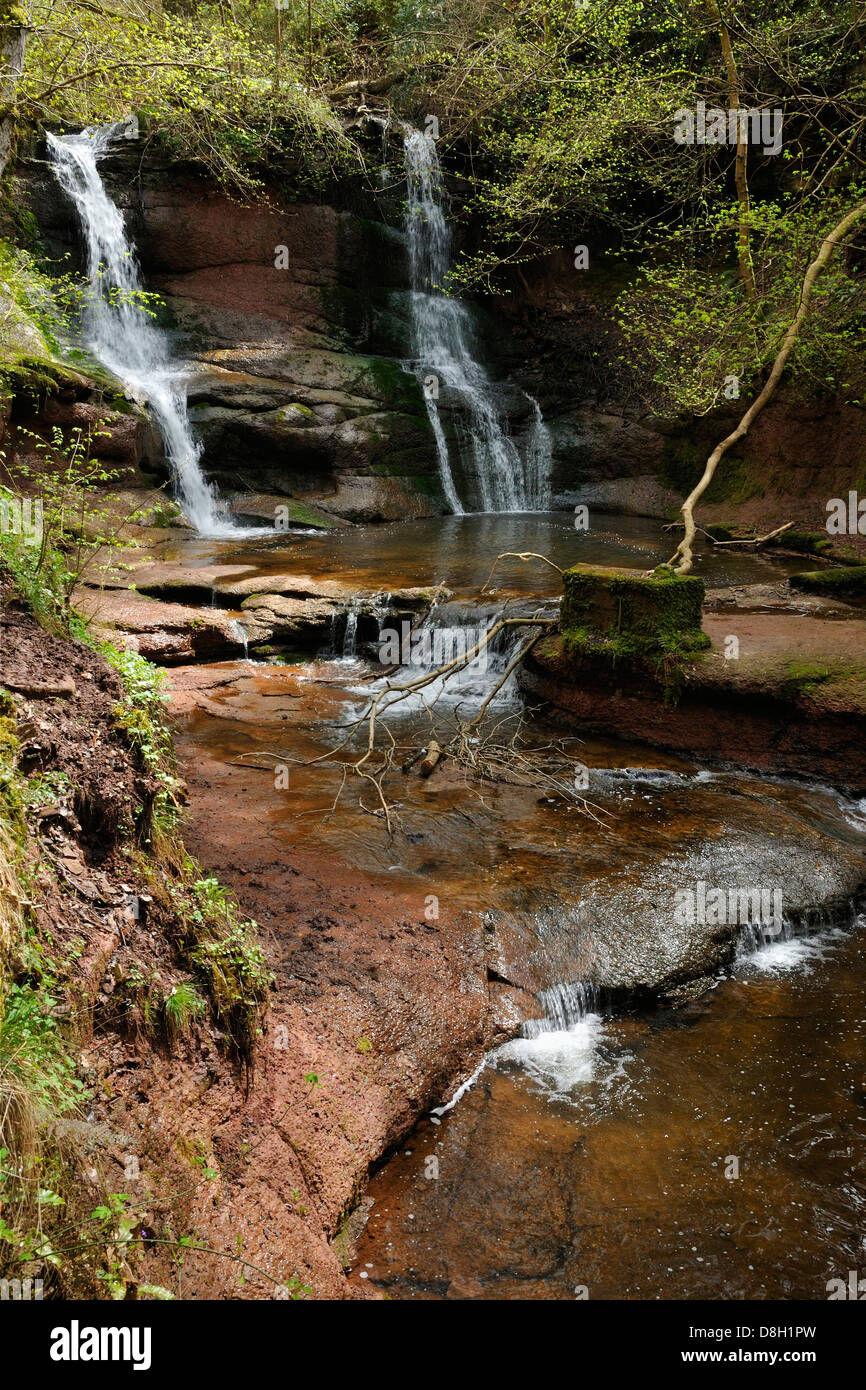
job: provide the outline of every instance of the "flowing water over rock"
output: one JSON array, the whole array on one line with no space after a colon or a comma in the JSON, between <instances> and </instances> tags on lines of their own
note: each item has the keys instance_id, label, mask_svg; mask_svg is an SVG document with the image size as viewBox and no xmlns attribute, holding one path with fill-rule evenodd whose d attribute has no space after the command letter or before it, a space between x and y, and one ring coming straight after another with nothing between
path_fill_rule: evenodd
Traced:
<instances>
[{"instance_id":1,"label":"flowing water over rock","mask_svg":"<svg viewBox=\"0 0 866 1390\"><path fill-rule=\"evenodd\" d=\"M134 247L127 236L122 214L107 193L97 164L124 135L125 125L120 123L67 136L46 135L58 181L75 205L85 235L90 292L83 304L83 329L89 351L127 388L134 400L149 407L159 427L184 512L202 535L227 536L237 529L204 478L199 465L200 447L194 439L187 411L185 385L181 371L172 363L165 335L149 318L142 296L143 290Z\"/></svg>"},{"instance_id":2,"label":"flowing water over rock","mask_svg":"<svg viewBox=\"0 0 866 1390\"><path fill-rule=\"evenodd\" d=\"M866 967L857 933L827 932L783 964L777 947L749 961L702 1000L678 1011L618 1018L588 1014L568 1028L505 1045L453 1110L422 1122L368 1189L373 1208L354 1267L395 1299L826 1299L828 1281L862 1266L866 1179L866 1093L862 1048Z\"/></svg>"},{"instance_id":3,"label":"flowing water over rock","mask_svg":"<svg viewBox=\"0 0 866 1390\"><path fill-rule=\"evenodd\" d=\"M374 693L406 684L443 655L445 645L483 631L504 615L550 612L556 579L514 561L494 594L481 593L492 555L509 547L509 518L463 517L311 539L281 549L251 545L222 555L258 566L253 588L279 573L356 576L378 600L353 604L314 662L215 668L207 695L183 716L181 747L234 829L243 873L280 903L281 869L302 854L345 866L412 905L422 924L431 896L441 917L420 930L447 934L449 922L467 923L485 971L496 1045L459 1076L371 1184L372 1213L353 1268L396 1297L562 1299L581 1297L821 1297L825 1279L854 1267L866 1200L866 1093L862 1072L864 972L859 896L866 877L866 827L861 806L827 787L724 769L604 738L577 738L548 713L527 714L512 682L496 690L519 637L510 632L450 690L439 682L381 712L396 757L384 785L394 812L391 836L373 794L355 783L347 795L335 754ZM400 762L433 736L445 745L459 716L469 718L495 690L484 727L520 750L521 759L481 788L450 758L427 781ZM617 518L608 531L576 535L562 518L538 517L523 541L551 554L646 567L661 542L652 524ZM385 646L394 618L387 599L404 585L436 576L458 592L437 600L429 616ZM778 561L717 551L703 562L722 581L779 573ZM213 562L213 546L183 540L187 560ZM561 790L578 773L590 816ZM291 770L283 792L275 793L274 759ZM466 544L477 524L485 544Z\"/></svg>"},{"instance_id":4,"label":"flowing water over rock","mask_svg":"<svg viewBox=\"0 0 866 1390\"><path fill-rule=\"evenodd\" d=\"M536 400L527 396L532 418L521 454L497 405L493 385L474 352L471 316L465 305L444 292L451 257L451 237L443 207L443 180L434 138L417 130L407 133L404 144L408 187L405 227L409 251L415 360L411 365L422 381L428 415L436 442L443 491L454 514L474 509L463 505L456 486L449 447L439 405L440 397L452 408L462 468L477 493L477 507L483 512L521 512L544 509L550 502L551 441Z\"/></svg>"}]
</instances>

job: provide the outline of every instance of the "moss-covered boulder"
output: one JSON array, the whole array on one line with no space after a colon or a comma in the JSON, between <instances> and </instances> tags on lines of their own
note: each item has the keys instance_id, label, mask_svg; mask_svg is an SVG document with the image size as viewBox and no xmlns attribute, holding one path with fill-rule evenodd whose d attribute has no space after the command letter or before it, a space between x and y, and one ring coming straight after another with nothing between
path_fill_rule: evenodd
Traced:
<instances>
[{"instance_id":1,"label":"moss-covered boulder","mask_svg":"<svg viewBox=\"0 0 866 1390\"><path fill-rule=\"evenodd\" d=\"M577 566L563 573L564 593L561 610L561 625L564 630L588 628L603 638L625 640L639 647L658 648L689 643L696 650L710 644L701 630L702 610L705 588L703 581L696 576L679 576L665 565L648 575L627 570L595 566Z\"/></svg>"},{"instance_id":2,"label":"moss-covered boulder","mask_svg":"<svg viewBox=\"0 0 866 1390\"><path fill-rule=\"evenodd\" d=\"M789 576L789 583L792 588L821 595L840 597L851 597L866 596L866 565L855 565L816 571L809 571Z\"/></svg>"},{"instance_id":3,"label":"moss-covered boulder","mask_svg":"<svg viewBox=\"0 0 866 1390\"><path fill-rule=\"evenodd\" d=\"M563 573L564 593L561 609L562 649L568 663L578 668L587 663L630 667L642 677L647 673L660 680L667 694L677 691L685 679L688 660L711 645L701 626L702 606L705 591L703 581L695 576L678 576L666 565L648 575L627 570L593 566L578 566Z\"/></svg>"}]
</instances>

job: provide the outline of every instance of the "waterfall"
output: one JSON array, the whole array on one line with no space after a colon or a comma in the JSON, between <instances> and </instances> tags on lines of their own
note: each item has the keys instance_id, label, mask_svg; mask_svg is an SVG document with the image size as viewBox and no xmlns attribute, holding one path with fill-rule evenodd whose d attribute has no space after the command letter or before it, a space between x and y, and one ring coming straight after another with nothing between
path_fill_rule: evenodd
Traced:
<instances>
[{"instance_id":1,"label":"waterfall","mask_svg":"<svg viewBox=\"0 0 866 1390\"><path fill-rule=\"evenodd\" d=\"M511 512L543 509L549 502L551 441L536 401L527 396L534 413L523 457L501 421L490 379L471 351L472 327L467 307L441 290L450 266L451 237L442 205L443 181L434 139L416 129L405 134L404 145L408 188L405 227L409 256L414 360L406 366L422 378L428 416L435 439L443 490L449 506L457 515L466 512L456 490L447 440L440 415L439 398L444 388L455 407L455 424L463 471L474 480L483 512Z\"/></svg>"},{"instance_id":2,"label":"waterfall","mask_svg":"<svg viewBox=\"0 0 866 1390\"><path fill-rule=\"evenodd\" d=\"M351 601L346 617L346 623L343 640L342 656L346 658L354 658L356 655L357 631L359 608L357 600Z\"/></svg>"},{"instance_id":3,"label":"waterfall","mask_svg":"<svg viewBox=\"0 0 866 1390\"><path fill-rule=\"evenodd\" d=\"M538 999L544 1009L544 1018L527 1020L523 1026L524 1036L528 1038L538 1037L547 1032L565 1032L574 1028L592 1014L598 1012L598 991L593 985L582 982L559 983L539 992Z\"/></svg>"},{"instance_id":4,"label":"waterfall","mask_svg":"<svg viewBox=\"0 0 866 1390\"><path fill-rule=\"evenodd\" d=\"M552 442L550 432L544 420L540 405L534 397L524 392L532 409L532 421L526 436L525 455L526 493L532 501L532 510L542 510L550 505L550 485L552 458Z\"/></svg>"},{"instance_id":5,"label":"waterfall","mask_svg":"<svg viewBox=\"0 0 866 1390\"><path fill-rule=\"evenodd\" d=\"M123 122L63 137L47 134L48 146L58 182L76 207L85 236L90 290L83 307L82 328L89 351L124 385L135 400L149 408L158 425L179 497L186 515L200 533L212 536L233 534L237 529L223 510L199 467L200 448L193 436L187 410L185 385L178 367L172 364L165 335L152 321L141 304L142 286L134 248L125 233L123 216L106 191L98 170L98 162L125 132Z\"/></svg>"},{"instance_id":6,"label":"waterfall","mask_svg":"<svg viewBox=\"0 0 866 1390\"><path fill-rule=\"evenodd\" d=\"M245 660L249 659L249 652L248 633L242 624L236 620L230 620L228 627L230 633L242 646Z\"/></svg>"},{"instance_id":7,"label":"waterfall","mask_svg":"<svg viewBox=\"0 0 866 1390\"><path fill-rule=\"evenodd\" d=\"M544 1018L525 1021L521 1035L496 1049L489 1060L496 1062L516 1062L546 1089L563 1095L593 1080L602 1079L609 1070L609 1062L604 1059L604 1023L598 1008L598 991L587 982L559 983L540 992L537 998L544 1009Z\"/></svg>"}]
</instances>

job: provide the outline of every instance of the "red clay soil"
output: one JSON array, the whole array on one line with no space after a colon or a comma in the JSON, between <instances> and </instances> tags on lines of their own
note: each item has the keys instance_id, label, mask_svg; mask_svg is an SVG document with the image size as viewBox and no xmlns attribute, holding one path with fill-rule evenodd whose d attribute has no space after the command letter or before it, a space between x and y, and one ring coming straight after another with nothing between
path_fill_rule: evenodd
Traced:
<instances>
[{"instance_id":1,"label":"red clay soil","mask_svg":"<svg viewBox=\"0 0 866 1390\"><path fill-rule=\"evenodd\" d=\"M3 679L21 688L14 697L26 771L66 770L75 788L30 813L33 857L39 856L39 930L60 974L60 1014L69 1019L91 1101L68 1125L82 1152L81 1203L89 1211L109 1192L128 1193L141 1222L135 1278L166 1285L186 1298L285 1298L281 1284L296 1279L311 1298L355 1297L331 1240L357 1199L370 1165L473 1068L492 1036L483 932L464 918L425 921L423 903L381 890L358 873L299 854L290 861L267 839L238 786L204 775L194 755L186 761L190 808L184 831L187 844L211 873L236 890L242 909L258 921L275 982L252 1076L230 1057L220 1031L208 1019L171 1046L133 1023L115 1001L132 970L153 975L163 994L192 973L132 866L136 811L153 789L111 715L121 688L98 654L49 636L22 610L8 602L3 608ZM185 1251L180 1286L176 1253L155 1241L193 1235L213 1252ZM43 689L71 675L73 692L59 697ZM192 702L206 671L188 671ZM129 915L129 893L141 895L139 917Z\"/></svg>"}]
</instances>

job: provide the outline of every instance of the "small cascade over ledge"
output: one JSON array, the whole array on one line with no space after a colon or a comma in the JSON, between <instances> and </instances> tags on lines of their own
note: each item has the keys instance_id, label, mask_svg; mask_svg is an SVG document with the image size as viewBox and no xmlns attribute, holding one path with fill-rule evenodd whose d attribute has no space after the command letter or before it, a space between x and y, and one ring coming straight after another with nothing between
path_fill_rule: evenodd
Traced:
<instances>
[{"instance_id":1,"label":"small cascade over ledge","mask_svg":"<svg viewBox=\"0 0 866 1390\"><path fill-rule=\"evenodd\" d=\"M551 442L538 402L526 394L531 418L522 452L508 432L507 425L496 404L494 387L472 350L472 323L466 305L442 292L450 266L451 237L442 204L443 178L433 137L413 129L403 137L408 188L405 227L409 256L414 360L404 365L422 379L428 416L436 443L442 488L453 513L463 514L468 510L458 494L447 437L440 414L440 398L444 395L453 411L462 472L475 485L481 512L519 512L543 510L550 505Z\"/></svg>"},{"instance_id":2,"label":"small cascade over ledge","mask_svg":"<svg viewBox=\"0 0 866 1390\"><path fill-rule=\"evenodd\" d=\"M74 204L84 231L90 292L83 305L82 328L87 348L127 389L132 398L149 409L158 425L183 511L200 534L213 537L234 535L238 530L200 471L200 447L193 435L187 411L186 390L181 369L171 361L166 335L153 323L142 303L143 288L134 248L125 231L123 215L108 194L98 171L98 162L120 140L126 137L127 123L118 123L63 137L47 134L48 147L58 183Z\"/></svg>"}]
</instances>

